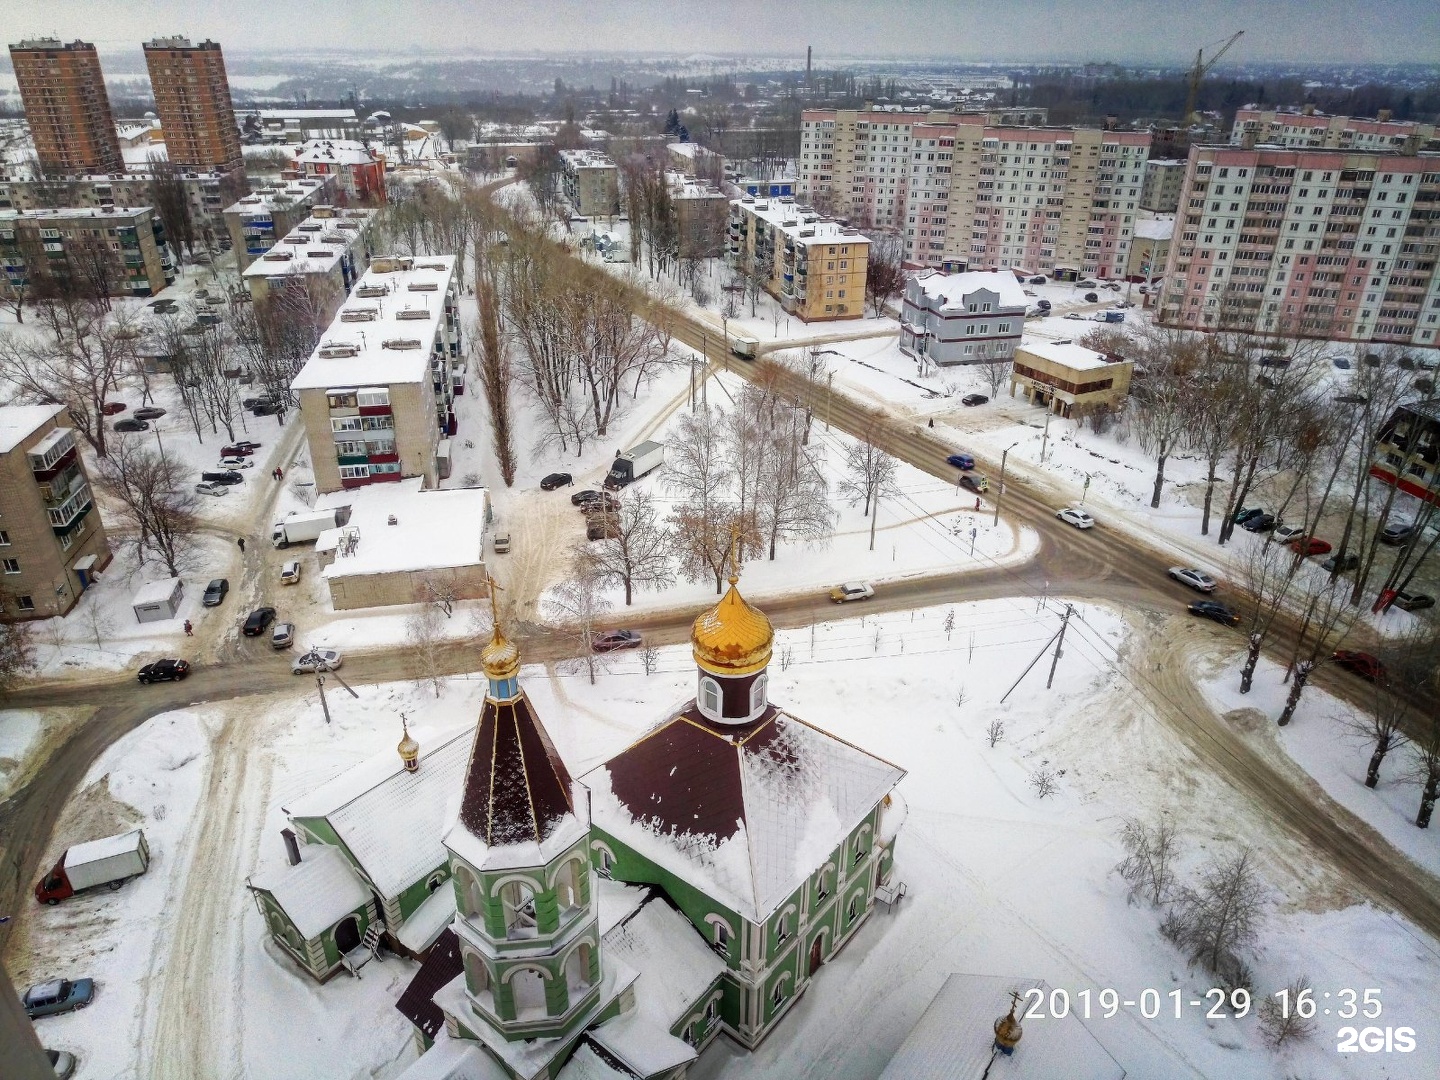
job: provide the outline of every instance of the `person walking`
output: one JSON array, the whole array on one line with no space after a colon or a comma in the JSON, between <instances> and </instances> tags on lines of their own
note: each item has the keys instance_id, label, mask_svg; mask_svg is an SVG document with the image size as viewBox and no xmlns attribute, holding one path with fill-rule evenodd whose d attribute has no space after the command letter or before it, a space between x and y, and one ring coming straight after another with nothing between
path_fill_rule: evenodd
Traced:
<instances>
[{"instance_id":1,"label":"person walking","mask_svg":"<svg viewBox=\"0 0 1440 1080\"><path fill-rule=\"evenodd\" d=\"M187 619L184 623L184 632L187 637L193 636L193 627L191 621Z\"/></svg>"},{"instance_id":2,"label":"person walking","mask_svg":"<svg viewBox=\"0 0 1440 1080\"><path fill-rule=\"evenodd\" d=\"M245 550L245 541L243 537L237 539L237 544L242 554Z\"/></svg>"},{"instance_id":3,"label":"person walking","mask_svg":"<svg viewBox=\"0 0 1440 1080\"><path fill-rule=\"evenodd\" d=\"M283 469L276 467L276 477L277 481L283 481Z\"/></svg>"}]
</instances>

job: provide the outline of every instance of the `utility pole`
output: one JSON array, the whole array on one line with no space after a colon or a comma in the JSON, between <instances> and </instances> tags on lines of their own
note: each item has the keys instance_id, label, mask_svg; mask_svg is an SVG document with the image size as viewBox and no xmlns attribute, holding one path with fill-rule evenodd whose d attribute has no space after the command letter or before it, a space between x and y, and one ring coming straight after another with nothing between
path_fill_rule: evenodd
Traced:
<instances>
[{"instance_id":1,"label":"utility pole","mask_svg":"<svg viewBox=\"0 0 1440 1080\"><path fill-rule=\"evenodd\" d=\"M328 709L328 705L324 689L324 684L325 680L323 674L317 674L316 681L325 721L328 726L331 722L331 718Z\"/></svg>"},{"instance_id":2,"label":"utility pole","mask_svg":"<svg viewBox=\"0 0 1440 1080\"><path fill-rule=\"evenodd\" d=\"M1047 414L1044 428L1042 434L1042 448L1039 462L1043 465L1045 460L1046 450L1048 442L1048 428L1053 411L1053 408L1047 408Z\"/></svg>"},{"instance_id":3,"label":"utility pole","mask_svg":"<svg viewBox=\"0 0 1440 1080\"><path fill-rule=\"evenodd\" d=\"M1000 513L1000 506L1004 491L1004 485L1006 466L1006 460L1010 451L1018 444L1018 440L1002 452L1002 464L995 499L994 517L992 525L997 526Z\"/></svg>"},{"instance_id":4,"label":"utility pole","mask_svg":"<svg viewBox=\"0 0 1440 1080\"><path fill-rule=\"evenodd\" d=\"M831 425L831 414L833 410L833 380L834 372L828 373L827 385L826 432L830 431Z\"/></svg>"},{"instance_id":5,"label":"utility pole","mask_svg":"<svg viewBox=\"0 0 1440 1080\"><path fill-rule=\"evenodd\" d=\"M708 384L709 378L708 363L709 359L708 352L708 339L702 331L702 351L701 355L705 366L701 384L702 404L708 411Z\"/></svg>"},{"instance_id":6,"label":"utility pole","mask_svg":"<svg viewBox=\"0 0 1440 1080\"><path fill-rule=\"evenodd\" d=\"M1058 660L1063 654L1063 642L1068 620L1074 608L1067 603L1065 611L1062 616L1062 624L1056 640L1056 644L1049 675L1047 679L1047 689L1051 689Z\"/></svg>"}]
</instances>

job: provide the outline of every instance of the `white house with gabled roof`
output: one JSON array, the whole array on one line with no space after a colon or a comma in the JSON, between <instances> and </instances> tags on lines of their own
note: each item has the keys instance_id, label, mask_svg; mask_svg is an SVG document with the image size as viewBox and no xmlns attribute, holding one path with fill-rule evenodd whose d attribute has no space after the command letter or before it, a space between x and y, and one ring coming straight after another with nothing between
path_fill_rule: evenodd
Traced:
<instances>
[{"instance_id":1,"label":"white house with gabled roof","mask_svg":"<svg viewBox=\"0 0 1440 1080\"><path fill-rule=\"evenodd\" d=\"M996 362L1010 359L1020 342L1027 305L1023 288L1011 272L968 272L947 274L927 269L910 278L904 290L900 348L908 354L941 366Z\"/></svg>"}]
</instances>

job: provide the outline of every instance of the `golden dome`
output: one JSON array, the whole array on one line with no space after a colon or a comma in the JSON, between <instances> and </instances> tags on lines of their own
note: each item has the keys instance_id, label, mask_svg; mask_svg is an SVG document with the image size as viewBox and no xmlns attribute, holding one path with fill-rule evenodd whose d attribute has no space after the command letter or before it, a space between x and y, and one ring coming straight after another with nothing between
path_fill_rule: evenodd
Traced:
<instances>
[{"instance_id":1,"label":"golden dome","mask_svg":"<svg viewBox=\"0 0 1440 1080\"><path fill-rule=\"evenodd\" d=\"M519 648L505 638L498 625L494 627L490 643L483 648L481 655L481 662L488 679L495 681L505 681L517 677L519 669Z\"/></svg>"},{"instance_id":2,"label":"golden dome","mask_svg":"<svg viewBox=\"0 0 1440 1080\"><path fill-rule=\"evenodd\" d=\"M402 724L403 736L397 747L397 752L408 768L417 760L420 747L418 743L408 731L408 723L402 715Z\"/></svg>"},{"instance_id":3,"label":"golden dome","mask_svg":"<svg viewBox=\"0 0 1440 1080\"><path fill-rule=\"evenodd\" d=\"M752 674L765 668L771 658L773 637L773 627L768 617L745 601L736 587L736 578L731 576L729 589L718 603L695 619L692 631L692 646L694 658L699 666L710 673L725 676L738 676Z\"/></svg>"}]
</instances>

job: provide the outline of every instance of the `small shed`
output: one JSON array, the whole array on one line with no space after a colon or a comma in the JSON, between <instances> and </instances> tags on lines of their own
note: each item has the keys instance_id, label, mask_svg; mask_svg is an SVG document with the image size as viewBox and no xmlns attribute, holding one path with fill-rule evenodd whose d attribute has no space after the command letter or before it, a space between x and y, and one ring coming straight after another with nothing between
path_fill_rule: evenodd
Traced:
<instances>
[{"instance_id":1,"label":"small shed","mask_svg":"<svg viewBox=\"0 0 1440 1080\"><path fill-rule=\"evenodd\" d=\"M138 622L143 623L171 620L176 617L184 596L183 582L177 577L143 584L132 599L132 607Z\"/></svg>"}]
</instances>

